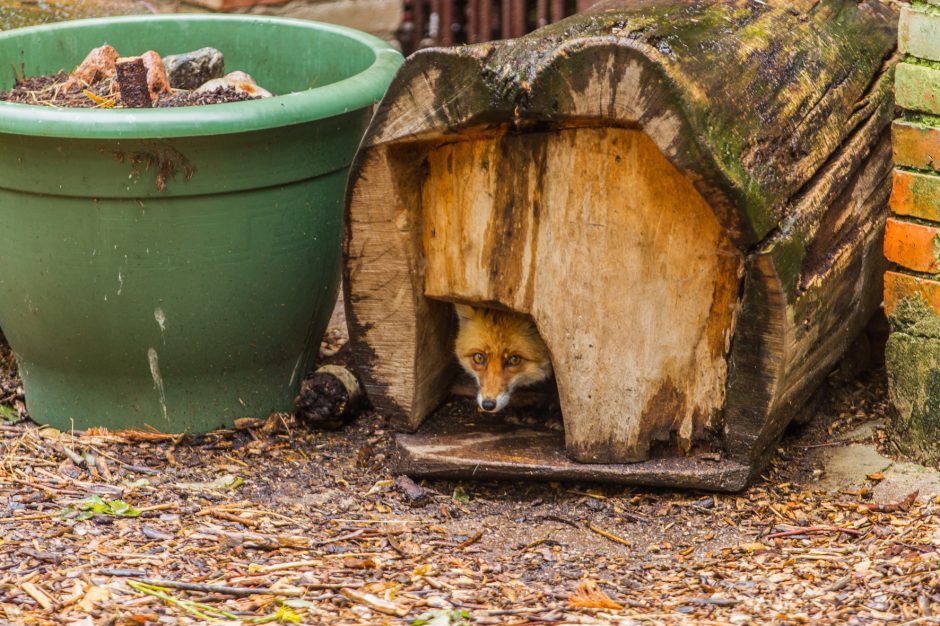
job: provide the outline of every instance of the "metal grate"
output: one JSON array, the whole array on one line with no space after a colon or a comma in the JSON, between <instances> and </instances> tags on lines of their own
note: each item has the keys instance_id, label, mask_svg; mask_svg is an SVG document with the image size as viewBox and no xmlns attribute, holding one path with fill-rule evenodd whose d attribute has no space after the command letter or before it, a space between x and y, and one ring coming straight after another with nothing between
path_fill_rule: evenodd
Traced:
<instances>
[{"instance_id":1,"label":"metal grate","mask_svg":"<svg viewBox=\"0 0 940 626\"><path fill-rule=\"evenodd\" d=\"M498 39L514 38L588 8L599 0L405 0L402 26L398 34L403 50L407 55L418 49L431 46L449 46L464 43L476 43Z\"/></svg>"}]
</instances>

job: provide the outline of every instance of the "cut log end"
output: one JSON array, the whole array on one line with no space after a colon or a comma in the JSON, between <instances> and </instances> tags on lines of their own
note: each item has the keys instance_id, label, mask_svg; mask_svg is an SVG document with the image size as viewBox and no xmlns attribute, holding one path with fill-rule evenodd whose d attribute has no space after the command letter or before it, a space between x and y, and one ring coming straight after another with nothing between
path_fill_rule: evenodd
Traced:
<instances>
[{"instance_id":1,"label":"cut log end","mask_svg":"<svg viewBox=\"0 0 940 626\"><path fill-rule=\"evenodd\" d=\"M152 108L152 101L147 78L147 70L143 57L125 57L117 59L115 64L116 70L116 78L122 102L126 108Z\"/></svg>"},{"instance_id":2,"label":"cut log end","mask_svg":"<svg viewBox=\"0 0 940 626\"><path fill-rule=\"evenodd\" d=\"M317 369L302 385L300 393L295 401L297 408L298 416L312 424L322 428L333 429L340 428L356 416L364 407L366 402L359 383L354 374L341 365L326 365Z\"/></svg>"},{"instance_id":3,"label":"cut log end","mask_svg":"<svg viewBox=\"0 0 940 626\"><path fill-rule=\"evenodd\" d=\"M491 305L531 316L552 354L565 424L565 453L577 461L618 464L657 455L665 440L678 457L714 440L728 456L759 472L776 437L821 381L877 303L873 250L883 226L886 149L881 137L890 117L895 19L890 8L841 0L833 5L841 20L831 20L831 12L753 4L745 12L734 3L663 0L652 3L612 0L597 14L577 16L520 40L432 51L414 56L405 64L374 118L351 173L345 251L351 343L373 401L413 432L440 403L453 381L453 302ZM730 30L708 27L730 11L736 12ZM793 103L818 102L811 115ZM816 81L798 82L800 72L815 72ZM906 199L896 181L896 205ZM763 51L794 52L767 58ZM675 42L665 51L656 42Z\"/></svg>"},{"instance_id":4,"label":"cut log end","mask_svg":"<svg viewBox=\"0 0 940 626\"><path fill-rule=\"evenodd\" d=\"M171 94L172 91L167 73L163 60L157 52L152 50L143 54L141 58L146 69L147 83L149 93L152 101L158 100L161 96Z\"/></svg>"}]
</instances>

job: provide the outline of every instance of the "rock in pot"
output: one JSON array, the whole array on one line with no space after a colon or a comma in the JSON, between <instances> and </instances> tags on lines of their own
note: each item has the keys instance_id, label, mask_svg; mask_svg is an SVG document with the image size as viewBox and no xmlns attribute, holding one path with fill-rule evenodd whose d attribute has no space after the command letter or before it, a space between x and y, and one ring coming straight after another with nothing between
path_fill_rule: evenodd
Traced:
<instances>
[{"instance_id":1,"label":"rock in pot","mask_svg":"<svg viewBox=\"0 0 940 626\"><path fill-rule=\"evenodd\" d=\"M224 55L218 50L211 47L205 47L194 51L166 56L163 60L171 86L177 89L193 90L210 80L222 77L224 73Z\"/></svg>"},{"instance_id":2,"label":"rock in pot","mask_svg":"<svg viewBox=\"0 0 940 626\"><path fill-rule=\"evenodd\" d=\"M258 98L269 98L273 95L267 90L259 86L253 78L248 74L242 71L234 71L221 78L210 80L194 90L197 93L211 92L219 89L230 88L234 89L239 92Z\"/></svg>"}]
</instances>

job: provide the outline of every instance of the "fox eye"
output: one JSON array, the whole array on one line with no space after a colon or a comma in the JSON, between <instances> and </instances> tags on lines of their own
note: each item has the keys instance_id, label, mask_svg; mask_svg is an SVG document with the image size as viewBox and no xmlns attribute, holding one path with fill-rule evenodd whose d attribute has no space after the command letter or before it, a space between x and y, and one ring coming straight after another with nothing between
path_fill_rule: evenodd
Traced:
<instances>
[{"instance_id":1,"label":"fox eye","mask_svg":"<svg viewBox=\"0 0 940 626\"><path fill-rule=\"evenodd\" d=\"M484 365L487 360L486 356L480 352L476 352L471 356L472 362L476 365Z\"/></svg>"},{"instance_id":2,"label":"fox eye","mask_svg":"<svg viewBox=\"0 0 940 626\"><path fill-rule=\"evenodd\" d=\"M521 364L522 358L518 355L511 355L506 361L507 365L511 367L516 367Z\"/></svg>"}]
</instances>

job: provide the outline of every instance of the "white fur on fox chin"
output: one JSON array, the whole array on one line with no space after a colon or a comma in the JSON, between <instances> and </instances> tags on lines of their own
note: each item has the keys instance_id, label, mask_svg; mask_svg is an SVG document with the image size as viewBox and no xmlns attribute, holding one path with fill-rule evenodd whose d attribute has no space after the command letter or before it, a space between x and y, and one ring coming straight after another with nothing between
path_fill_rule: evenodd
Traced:
<instances>
[{"instance_id":1,"label":"white fur on fox chin","mask_svg":"<svg viewBox=\"0 0 940 626\"><path fill-rule=\"evenodd\" d=\"M483 410L489 412L498 412L505 408L509 403L512 390L509 390L498 395L496 399L496 407L491 410L484 409L482 405L483 399L482 393L478 391L477 398L478 406Z\"/></svg>"}]
</instances>

